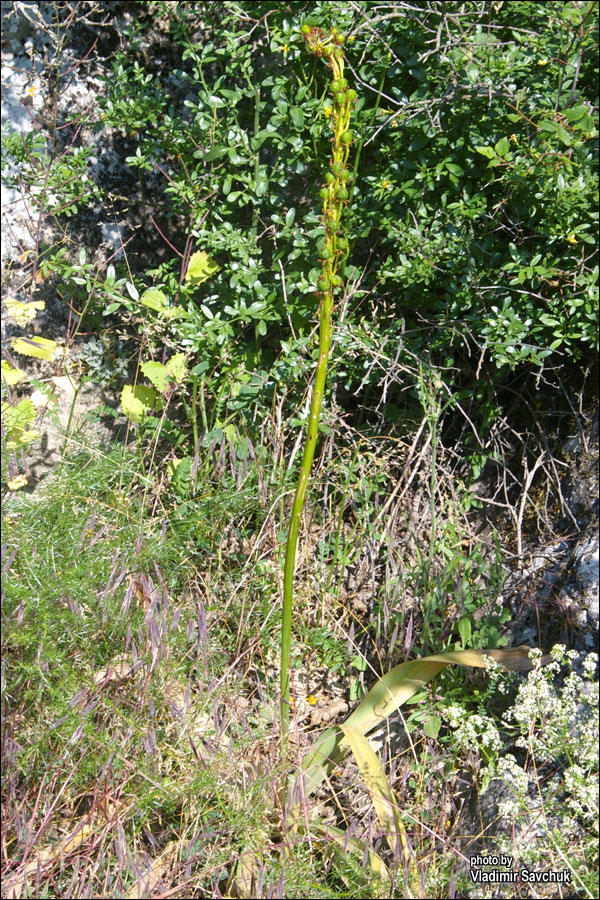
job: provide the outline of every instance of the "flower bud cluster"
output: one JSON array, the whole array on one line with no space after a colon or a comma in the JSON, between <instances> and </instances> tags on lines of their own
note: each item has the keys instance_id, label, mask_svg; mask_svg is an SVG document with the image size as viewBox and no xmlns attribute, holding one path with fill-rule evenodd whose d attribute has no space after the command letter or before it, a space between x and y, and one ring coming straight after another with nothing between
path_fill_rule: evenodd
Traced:
<instances>
[{"instance_id":1,"label":"flower bud cluster","mask_svg":"<svg viewBox=\"0 0 600 900\"><path fill-rule=\"evenodd\" d=\"M301 31L310 48L318 57L326 57L334 75L330 88L332 107L330 111L330 124L333 132L330 170L325 175L324 184L319 193L323 206L323 220L326 230L326 235L320 250L322 269L318 282L318 289L324 300L333 305L333 295L342 288L342 279L336 271L348 252L348 242L341 231L343 206L350 200L352 175L348 167L349 152L354 138L349 126L352 107L357 97L356 91L350 88L344 74L343 36L333 27L328 35L320 29L304 25Z\"/></svg>"}]
</instances>

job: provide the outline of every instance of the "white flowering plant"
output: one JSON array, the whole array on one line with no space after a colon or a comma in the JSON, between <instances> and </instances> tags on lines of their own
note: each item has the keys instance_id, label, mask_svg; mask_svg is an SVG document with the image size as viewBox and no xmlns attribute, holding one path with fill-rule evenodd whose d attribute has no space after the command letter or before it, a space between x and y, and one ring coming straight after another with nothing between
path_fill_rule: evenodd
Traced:
<instances>
[{"instance_id":1,"label":"white flowering plant","mask_svg":"<svg viewBox=\"0 0 600 900\"><path fill-rule=\"evenodd\" d=\"M529 652L535 666L519 686L513 701L501 718L480 711L471 712L456 703L444 707L441 712L451 731L452 747L458 752L470 752L478 755L483 764L479 774L480 794L489 791L495 796L494 810L498 817L493 829L499 849L524 865L539 863L556 870L568 867L574 885L584 889L586 896L598 896L597 870L598 810L598 705L597 654L592 653L582 658L576 651L557 644L551 652L552 661L543 667L539 650ZM492 678L499 692L506 692L506 676L492 663ZM486 840L493 840L486 830Z\"/></svg>"}]
</instances>

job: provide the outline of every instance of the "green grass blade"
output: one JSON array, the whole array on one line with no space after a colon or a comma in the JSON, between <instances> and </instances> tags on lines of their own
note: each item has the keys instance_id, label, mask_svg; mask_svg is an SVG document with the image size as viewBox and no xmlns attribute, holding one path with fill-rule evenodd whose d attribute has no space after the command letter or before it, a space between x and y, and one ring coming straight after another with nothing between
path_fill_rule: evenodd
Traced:
<instances>
[{"instance_id":1,"label":"green grass blade","mask_svg":"<svg viewBox=\"0 0 600 900\"><path fill-rule=\"evenodd\" d=\"M332 825L322 825L316 822L315 829L323 832L324 837L315 839L313 834L312 839L313 843L324 841L325 837L333 842L332 848L339 854L346 854L349 850L355 852L360 859L366 856L371 874L375 884L374 896L385 898L390 896L388 887L391 881L391 875L385 863L373 849L364 842L354 836L350 836L344 831Z\"/></svg>"}]
</instances>

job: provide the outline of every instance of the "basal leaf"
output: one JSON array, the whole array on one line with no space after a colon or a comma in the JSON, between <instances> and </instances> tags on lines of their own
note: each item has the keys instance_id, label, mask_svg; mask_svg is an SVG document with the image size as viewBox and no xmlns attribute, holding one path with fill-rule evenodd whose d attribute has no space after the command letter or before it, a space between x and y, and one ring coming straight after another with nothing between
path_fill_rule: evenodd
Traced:
<instances>
[{"instance_id":1,"label":"basal leaf","mask_svg":"<svg viewBox=\"0 0 600 900\"><path fill-rule=\"evenodd\" d=\"M368 740L356 727L345 725L340 725L356 761L367 789L370 795L383 832L391 849L405 866L408 862L408 849L406 832L399 813L397 803L380 761Z\"/></svg>"},{"instance_id":2,"label":"basal leaf","mask_svg":"<svg viewBox=\"0 0 600 900\"><path fill-rule=\"evenodd\" d=\"M506 668L518 671L527 671L533 665L529 657L529 647L521 646L516 648L479 650L464 650L445 653L399 664L374 684L343 725L355 727L365 736L420 691L434 677L448 665L455 664L485 668L487 664L485 658L490 657ZM305 757L302 764L303 776L303 795L308 796L314 792L334 766L348 750L348 741L338 727L330 727L320 736L312 749ZM546 656L541 659L545 665L550 658Z\"/></svg>"},{"instance_id":3,"label":"basal leaf","mask_svg":"<svg viewBox=\"0 0 600 900\"><path fill-rule=\"evenodd\" d=\"M346 724L358 726L363 734L367 734L402 705L414 694L449 664L457 664L485 668L485 657L491 657L508 669L524 671L532 667L527 646L514 648L489 650L463 650L434 655L400 664L392 669L372 687L347 720Z\"/></svg>"}]
</instances>

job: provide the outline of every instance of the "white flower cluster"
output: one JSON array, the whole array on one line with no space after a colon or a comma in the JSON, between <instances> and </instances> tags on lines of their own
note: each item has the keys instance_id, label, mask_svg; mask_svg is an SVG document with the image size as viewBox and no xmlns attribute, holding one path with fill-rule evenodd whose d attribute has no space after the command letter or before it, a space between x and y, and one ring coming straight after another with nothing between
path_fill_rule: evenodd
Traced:
<instances>
[{"instance_id":1,"label":"white flower cluster","mask_svg":"<svg viewBox=\"0 0 600 900\"><path fill-rule=\"evenodd\" d=\"M566 771L564 776L565 786L568 793L567 802L572 812L598 831L598 778L590 778L589 773L580 766L575 764Z\"/></svg>"},{"instance_id":2,"label":"white flower cluster","mask_svg":"<svg viewBox=\"0 0 600 900\"><path fill-rule=\"evenodd\" d=\"M527 795L529 783L529 776L517 762L514 756L508 754L498 760L495 766L496 777L503 780L510 789L510 795L498 803L498 812L501 817L512 818L518 815L527 804Z\"/></svg>"},{"instance_id":3,"label":"white flower cluster","mask_svg":"<svg viewBox=\"0 0 600 900\"><path fill-rule=\"evenodd\" d=\"M505 722L512 731L517 731L516 746L526 749L528 761L525 768L518 765L514 757L509 755L492 762L488 768L494 777L501 778L510 790L510 796L499 803L498 810L500 815L514 820L525 815L534 818L533 794L527 788L537 780L536 772L547 762L565 765L551 778L537 783L536 792L541 788L540 803L559 817L561 833L574 833L577 820L585 822L587 828L598 829L598 682L593 682L598 660L597 654L589 654L580 664L582 675L575 673L572 667L579 654L560 645L552 649L552 663L542 668L537 654L537 664L519 690L513 706L506 713ZM558 689L553 685L562 666L567 666L567 675ZM562 807L556 802L563 798ZM544 822L546 812L539 821Z\"/></svg>"},{"instance_id":4,"label":"white flower cluster","mask_svg":"<svg viewBox=\"0 0 600 900\"><path fill-rule=\"evenodd\" d=\"M496 723L481 710L473 714L457 704L448 706L441 711L452 733L454 748L479 753L487 764L480 772L482 786L498 780L506 787L497 792L497 813L506 823L512 836L513 852L517 851L522 861L532 865L540 862L548 851L548 840L554 848L562 846L564 834L574 835L582 825L591 832L598 829L598 682L594 680L598 659L594 653L581 660L576 652L559 645L552 650L552 662L542 667L540 651L532 651L533 668L519 688L513 705L506 713L502 724L512 736L516 747L524 750L521 766L512 754L501 756L502 740ZM491 661L489 672L497 689L505 682L496 664ZM540 780L540 770L547 766L544 777ZM577 660L578 672L573 671Z\"/></svg>"},{"instance_id":5,"label":"white flower cluster","mask_svg":"<svg viewBox=\"0 0 600 900\"><path fill-rule=\"evenodd\" d=\"M502 748L502 741L496 726L490 717L470 713L460 707L451 706L444 709L443 713L454 733L454 741L461 748L477 752L482 751L488 759Z\"/></svg>"},{"instance_id":6,"label":"white flower cluster","mask_svg":"<svg viewBox=\"0 0 600 900\"><path fill-rule=\"evenodd\" d=\"M597 663L597 654L588 654L583 666L583 677L571 670L571 664L578 657L576 651L566 652L562 645L557 645L552 652L553 661L543 668L538 664L529 674L526 683L520 687L513 707L507 711L506 722L509 726L513 722L519 733L515 744L525 749L539 761L565 755L570 765L576 761L585 767L597 767L598 723L598 683L591 682ZM567 664L570 670L561 688L557 691L553 682L561 667L561 663ZM590 712L586 721L586 706Z\"/></svg>"}]
</instances>

